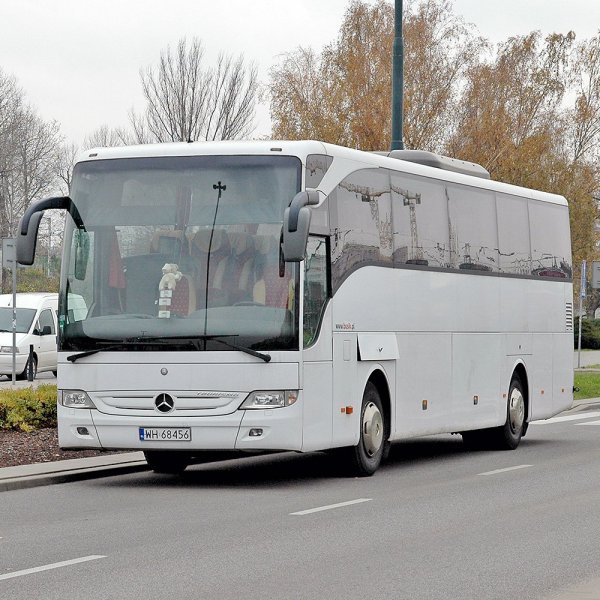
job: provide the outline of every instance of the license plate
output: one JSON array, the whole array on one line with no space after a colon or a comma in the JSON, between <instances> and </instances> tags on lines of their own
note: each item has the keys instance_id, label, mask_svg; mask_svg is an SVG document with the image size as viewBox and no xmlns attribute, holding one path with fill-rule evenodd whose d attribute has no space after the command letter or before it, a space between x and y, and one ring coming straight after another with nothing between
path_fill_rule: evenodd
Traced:
<instances>
[{"instance_id":1,"label":"license plate","mask_svg":"<svg viewBox=\"0 0 600 600\"><path fill-rule=\"evenodd\" d=\"M155 428L139 427L139 441L191 441L191 428Z\"/></svg>"}]
</instances>

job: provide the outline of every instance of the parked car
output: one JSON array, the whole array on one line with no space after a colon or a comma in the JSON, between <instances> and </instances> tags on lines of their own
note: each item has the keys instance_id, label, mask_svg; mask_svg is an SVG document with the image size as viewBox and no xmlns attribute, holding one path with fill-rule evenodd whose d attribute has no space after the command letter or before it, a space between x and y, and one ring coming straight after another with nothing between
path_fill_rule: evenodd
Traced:
<instances>
[{"instance_id":1,"label":"parked car","mask_svg":"<svg viewBox=\"0 0 600 600\"><path fill-rule=\"evenodd\" d=\"M46 293L21 293L16 295L16 375L18 379L26 379L30 345L33 345L33 369L34 379L38 372L51 371L56 375L57 363L57 318L58 294ZM0 294L0 375L12 375L12 342L13 300L12 294Z\"/></svg>"}]
</instances>

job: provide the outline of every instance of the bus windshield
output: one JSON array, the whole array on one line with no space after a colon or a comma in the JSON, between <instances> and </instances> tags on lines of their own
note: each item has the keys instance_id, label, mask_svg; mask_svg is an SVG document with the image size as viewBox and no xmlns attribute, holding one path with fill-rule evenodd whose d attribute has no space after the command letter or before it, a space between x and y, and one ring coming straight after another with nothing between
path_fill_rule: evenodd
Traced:
<instances>
[{"instance_id":1,"label":"bus windshield","mask_svg":"<svg viewBox=\"0 0 600 600\"><path fill-rule=\"evenodd\" d=\"M298 269L296 264L282 263L280 240L284 210L300 188L301 164L298 158L283 156L195 156L189 157L132 158L84 162L75 167L71 189L72 213L67 219L64 263L66 272L61 283L59 312L61 350L95 350L119 340L136 340L135 347L156 349L156 339L171 342L160 346L161 350L201 349L231 351L233 346L218 342L212 335L255 350L298 349ZM130 342L123 349L133 349ZM200 339L202 344L189 344Z\"/></svg>"}]
</instances>

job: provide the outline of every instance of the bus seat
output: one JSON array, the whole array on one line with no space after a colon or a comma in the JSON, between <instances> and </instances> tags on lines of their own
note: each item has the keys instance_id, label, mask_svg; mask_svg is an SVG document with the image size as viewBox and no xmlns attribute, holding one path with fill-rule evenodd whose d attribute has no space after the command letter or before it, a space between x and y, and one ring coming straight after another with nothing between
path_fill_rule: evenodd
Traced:
<instances>
[{"instance_id":1,"label":"bus seat","mask_svg":"<svg viewBox=\"0 0 600 600\"><path fill-rule=\"evenodd\" d=\"M254 284L254 271L255 253L254 240L249 234L242 232L231 232L228 237L231 249L231 254L225 266L225 278L231 302L233 303L252 299L252 287Z\"/></svg>"},{"instance_id":2,"label":"bus seat","mask_svg":"<svg viewBox=\"0 0 600 600\"><path fill-rule=\"evenodd\" d=\"M182 274L181 278L177 283L172 296L170 309L171 313L180 316L186 316L196 310L196 292L193 280L189 275Z\"/></svg>"},{"instance_id":3,"label":"bus seat","mask_svg":"<svg viewBox=\"0 0 600 600\"><path fill-rule=\"evenodd\" d=\"M123 259L125 279L127 284L125 290L125 310L129 313L156 315L158 304L158 288L162 275L162 271L165 261L162 255L154 254L129 256Z\"/></svg>"},{"instance_id":4,"label":"bus seat","mask_svg":"<svg viewBox=\"0 0 600 600\"><path fill-rule=\"evenodd\" d=\"M228 237L225 231L221 229L215 229L211 234L211 230L199 230L192 238L191 253L194 260L194 277L198 308L203 308L207 297L209 306L222 306L228 304L228 298L224 283L224 276L226 265L223 261L230 255L230 247Z\"/></svg>"}]
</instances>

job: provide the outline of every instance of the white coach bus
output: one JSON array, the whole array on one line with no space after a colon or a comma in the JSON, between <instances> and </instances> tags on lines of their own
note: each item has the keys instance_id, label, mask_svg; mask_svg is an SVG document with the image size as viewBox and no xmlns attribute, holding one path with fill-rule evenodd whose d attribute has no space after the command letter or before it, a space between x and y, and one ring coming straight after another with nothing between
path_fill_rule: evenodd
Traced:
<instances>
[{"instance_id":1,"label":"white coach bus","mask_svg":"<svg viewBox=\"0 0 600 600\"><path fill-rule=\"evenodd\" d=\"M422 152L367 153L313 141L291 142L262 141L174 144L98 149L84 153L74 168L70 197L44 199L30 205L21 222L17 253L20 264L32 264L39 221L44 209L61 208L67 211L59 307L59 441L61 448L141 449L155 472L180 472L208 451L310 451L340 449L334 454L357 475L371 475L395 440L440 433L460 433L468 445L515 449L532 419L544 419L572 406L572 272L568 208L563 197L491 181L482 167Z\"/></svg>"}]
</instances>

